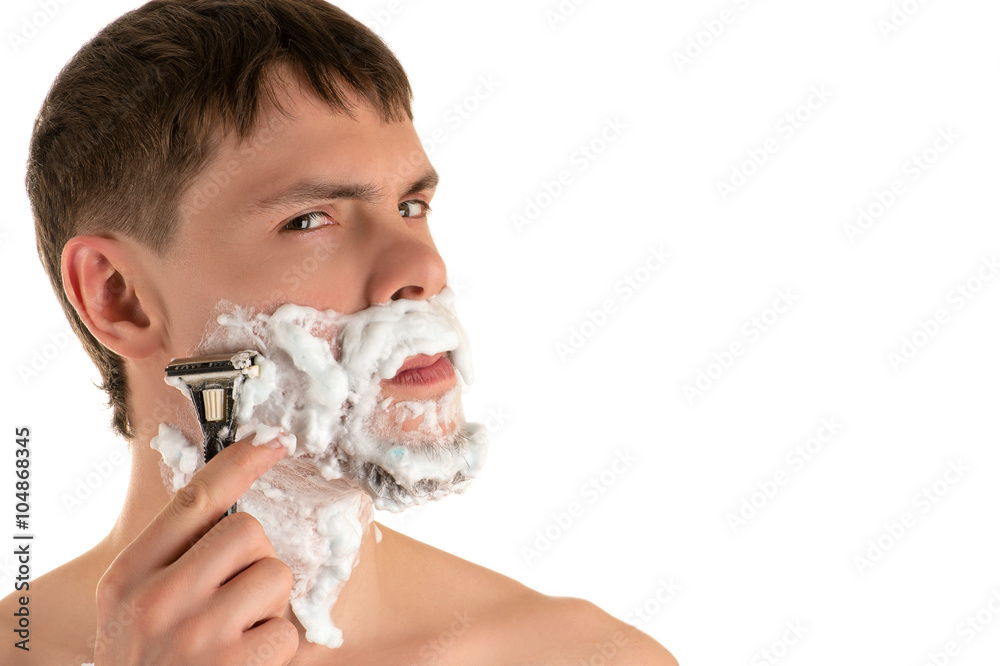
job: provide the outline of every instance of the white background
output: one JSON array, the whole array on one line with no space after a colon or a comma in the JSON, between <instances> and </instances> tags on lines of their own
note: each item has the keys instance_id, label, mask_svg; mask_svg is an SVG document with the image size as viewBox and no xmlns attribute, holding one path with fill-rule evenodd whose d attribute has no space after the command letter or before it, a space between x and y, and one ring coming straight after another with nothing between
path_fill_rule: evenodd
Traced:
<instances>
[{"instance_id":1,"label":"white background","mask_svg":"<svg viewBox=\"0 0 1000 666\"><path fill-rule=\"evenodd\" d=\"M948 663L993 664L1000 653L998 386L1000 284L986 260L1000 253L997 207L999 5L990 1L898 3L897 30L885 34L895 7L889 0L652 3L591 0L554 25L545 14L558 2L356 1L341 6L379 31L406 67L415 89L415 123L442 178L431 221L474 344L478 378L466 400L471 420L494 419L491 460L469 493L385 523L549 594L586 597L618 617L637 622L686 664L765 664L765 648L786 664L925 664L933 651ZM111 527L124 493L128 463L113 464L126 448L110 434L95 371L75 340L65 345L65 322L37 260L22 174L32 119L56 72L90 35L136 2L68 0L16 51L11 42L44 3L5 1L0 18L4 85L0 236L3 298L3 440L0 461L0 536L13 533L13 429L32 426L34 576L89 548ZM802 465L787 457L816 434L824 418L841 425ZM896 179L900 193L867 228L848 234L862 206L876 212ZM718 188L737 168L752 174L724 200ZM700 396L684 395L701 370L713 377ZM745 524L732 527L744 499L757 505ZM0 554L0 580L9 591L12 558ZM780 289L793 296L784 313L769 311ZM652 247L670 253L666 265L646 265ZM544 189L565 169L567 182L553 198ZM903 337L921 346L902 363ZM625 275L644 281L637 291L622 287ZM722 354L736 341L743 352L729 360ZM580 160L585 145L593 145L594 160ZM979 611L981 632L965 622ZM611 314L593 315L610 298ZM945 323L928 326L938 309Z\"/></svg>"}]
</instances>

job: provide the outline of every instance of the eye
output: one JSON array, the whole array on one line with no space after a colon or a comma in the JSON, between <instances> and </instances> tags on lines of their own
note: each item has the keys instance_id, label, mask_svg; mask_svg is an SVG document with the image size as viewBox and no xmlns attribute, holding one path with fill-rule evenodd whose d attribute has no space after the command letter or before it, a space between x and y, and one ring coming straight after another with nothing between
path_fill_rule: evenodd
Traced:
<instances>
[{"instance_id":1,"label":"eye","mask_svg":"<svg viewBox=\"0 0 1000 666\"><path fill-rule=\"evenodd\" d=\"M414 217L416 218L425 216L432 211L429 204L421 200L408 200L399 204L399 212L402 217Z\"/></svg>"},{"instance_id":2,"label":"eye","mask_svg":"<svg viewBox=\"0 0 1000 666\"><path fill-rule=\"evenodd\" d=\"M311 230L333 223L327 214L321 211L314 211L297 216L284 225L283 230L294 231Z\"/></svg>"}]
</instances>

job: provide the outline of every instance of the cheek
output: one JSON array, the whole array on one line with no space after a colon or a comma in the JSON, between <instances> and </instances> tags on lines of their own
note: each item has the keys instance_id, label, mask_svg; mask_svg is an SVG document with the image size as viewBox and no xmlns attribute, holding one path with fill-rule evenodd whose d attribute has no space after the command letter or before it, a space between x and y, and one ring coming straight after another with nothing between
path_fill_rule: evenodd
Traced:
<instances>
[{"instance_id":1,"label":"cheek","mask_svg":"<svg viewBox=\"0 0 1000 666\"><path fill-rule=\"evenodd\" d=\"M172 357L190 356L206 328L214 304L198 283L189 279L165 274L161 276L166 286L160 290L160 301L158 305L161 323L167 342L167 350Z\"/></svg>"},{"instance_id":2,"label":"cheek","mask_svg":"<svg viewBox=\"0 0 1000 666\"><path fill-rule=\"evenodd\" d=\"M348 314L368 306L359 300L364 273L364 268L356 256L344 248L333 248L327 243L318 242L311 247L295 247L286 252L274 253L269 257L261 260L259 265L243 277L240 284L233 288L246 293L246 302L267 306L289 303L308 306L321 310L333 310Z\"/></svg>"},{"instance_id":3,"label":"cheek","mask_svg":"<svg viewBox=\"0 0 1000 666\"><path fill-rule=\"evenodd\" d=\"M170 333L174 356L191 356L198 355L198 347L215 322L214 313L217 303L201 302L200 299L193 298L173 310L168 327Z\"/></svg>"},{"instance_id":4,"label":"cheek","mask_svg":"<svg viewBox=\"0 0 1000 666\"><path fill-rule=\"evenodd\" d=\"M246 302L241 290L228 287L210 279L202 280L176 276L164 297L163 307L165 328L169 341L170 353L175 357L198 355L197 348L204 340L208 333L218 328L217 317L224 311L228 311L233 303Z\"/></svg>"}]
</instances>

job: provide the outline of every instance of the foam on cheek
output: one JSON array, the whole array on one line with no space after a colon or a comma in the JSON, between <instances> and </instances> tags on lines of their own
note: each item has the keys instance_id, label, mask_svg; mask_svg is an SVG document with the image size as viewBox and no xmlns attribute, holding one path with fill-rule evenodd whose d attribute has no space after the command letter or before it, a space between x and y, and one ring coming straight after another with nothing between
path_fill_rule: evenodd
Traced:
<instances>
[{"instance_id":1,"label":"foam on cheek","mask_svg":"<svg viewBox=\"0 0 1000 666\"><path fill-rule=\"evenodd\" d=\"M219 322L224 328L221 333L227 347L240 340L252 345L263 354L260 377L244 383L237 420L245 434L260 427L278 429L294 435L309 454L322 454L331 436L342 437L346 432L343 427L344 404L350 394L348 374L336 361L329 341L309 334L309 323L318 320L328 322L326 327L335 330L336 313L323 313L299 306L285 305L269 316L259 314L250 319L243 313L220 315Z\"/></svg>"},{"instance_id":2,"label":"foam on cheek","mask_svg":"<svg viewBox=\"0 0 1000 666\"><path fill-rule=\"evenodd\" d=\"M485 428L464 422L461 405L462 383L472 381L467 339L454 313L452 292L448 289L424 301L399 300L349 315L286 304L268 315L231 307L217 319L220 326L195 353L210 354L252 348L262 353L260 376L244 381L237 418L240 438L255 434L255 444L278 438L290 454L260 478L238 504L260 520L280 559L290 566L295 577L291 606L305 629L307 640L335 648L344 640L330 618L330 611L357 562L363 538L372 524L374 508L394 511L464 490L484 463L486 443ZM454 388L436 400L395 402L380 397L380 380L393 377L406 359L419 354L433 355L447 351L460 379ZM172 483L175 490L190 478L190 454L167 425L154 444L175 473ZM403 424L420 418L419 426L404 432Z\"/></svg>"}]
</instances>

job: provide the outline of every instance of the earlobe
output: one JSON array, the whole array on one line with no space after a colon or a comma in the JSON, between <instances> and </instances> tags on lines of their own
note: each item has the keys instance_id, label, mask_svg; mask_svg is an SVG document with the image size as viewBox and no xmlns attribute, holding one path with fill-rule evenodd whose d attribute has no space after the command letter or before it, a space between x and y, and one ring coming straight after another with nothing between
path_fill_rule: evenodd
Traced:
<instances>
[{"instance_id":1,"label":"earlobe","mask_svg":"<svg viewBox=\"0 0 1000 666\"><path fill-rule=\"evenodd\" d=\"M146 357L155 351L162 341L159 326L151 320L137 283L140 275L135 268L138 263L121 241L95 236L77 236L68 242L62 253L62 269L63 285L69 299L83 322L98 341L112 351L124 357L136 359Z\"/></svg>"}]
</instances>

